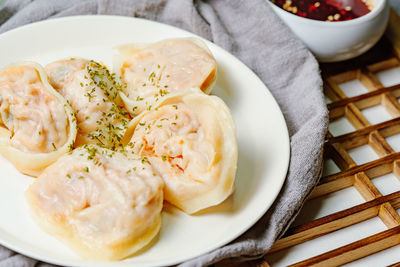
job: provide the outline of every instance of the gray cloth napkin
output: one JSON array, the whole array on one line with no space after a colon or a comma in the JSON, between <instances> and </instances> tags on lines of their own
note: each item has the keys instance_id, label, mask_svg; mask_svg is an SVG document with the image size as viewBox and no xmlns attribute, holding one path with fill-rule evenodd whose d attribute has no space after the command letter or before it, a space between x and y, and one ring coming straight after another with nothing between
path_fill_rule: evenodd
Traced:
<instances>
[{"instance_id":1,"label":"gray cloth napkin","mask_svg":"<svg viewBox=\"0 0 400 267\"><path fill-rule=\"evenodd\" d=\"M212 0L208 1L184 0L139 0L135 1L121 0L34 0L5 0L0 9L0 33L4 32L25 24L45 19L65 16L91 14L107 14L140 17L173 25L195 33L213 42L231 52L253 70L265 83L280 105L288 126L291 143L291 156L290 165L286 181L276 201L266 214L247 232L229 244L204 255L183 263L182 266L202 266L211 264L227 258L238 260L244 260L262 256L272 245L277 238L282 235L299 211L307 196L319 180L322 162L322 150L328 122L326 108L321 88L322 83L319 73L319 67L315 59L304 46L277 17L265 0ZM4 248L0 248L0 266L34 266L38 262L24 256L16 254ZM270 114L256 114L261 117Z\"/></svg>"}]
</instances>

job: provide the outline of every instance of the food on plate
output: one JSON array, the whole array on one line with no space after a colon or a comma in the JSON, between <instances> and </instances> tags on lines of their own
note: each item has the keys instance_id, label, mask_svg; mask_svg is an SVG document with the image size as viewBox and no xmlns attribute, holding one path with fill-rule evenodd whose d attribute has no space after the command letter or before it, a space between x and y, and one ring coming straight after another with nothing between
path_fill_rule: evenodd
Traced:
<instances>
[{"instance_id":1,"label":"food on plate","mask_svg":"<svg viewBox=\"0 0 400 267\"><path fill-rule=\"evenodd\" d=\"M134 132L125 150L147 159L165 182L164 195L165 200L186 212L190 214L220 203L228 197L234 190L234 182L237 165L238 152L233 118L229 109L220 98L204 94L200 89L194 88L172 94L160 102L154 110L143 112L133 120L129 129Z\"/></svg>"},{"instance_id":2,"label":"food on plate","mask_svg":"<svg viewBox=\"0 0 400 267\"><path fill-rule=\"evenodd\" d=\"M65 155L44 171L26 192L26 197L37 223L46 231L63 240L79 254L85 258L99 260L117 260L122 259L141 249L153 239L159 231L161 224L161 213L163 201L163 182L145 158L136 159L117 152L94 145L84 145Z\"/></svg>"},{"instance_id":3,"label":"food on plate","mask_svg":"<svg viewBox=\"0 0 400 267\"><path fill-rule=\"evenodd\" d=\"M62 59L49 64L44 68L34 62L25 62L12 65L0 71L0 153L14 164L23 173L38 177L26 190L25 195L33 217L41 228L64 242L85 259L94 260L120 260L139 252L153 240L160 230L163 199L190 215L222 202L233 193L237 165L238 153L234 122L230 110L220 98L208 95L216 81L216 62L209 49L201 40L193 38L165 39L154 44L121 46L114 60L115 74L111 74L103 64L83 58Z\"/></svg>"},{"instance_id":4,"label":"food on plate","mask_svg":"<svg viewBox=\"0 0 400 267\"><path fill-rule=\"evenodd\" d=\"M76 120L72 110L63 97L48 83L48 79L43 68L39 64L31 62L21 62L9 66L0 71L0 153L6 158L21 172L32 176L36 176L40 174L42 170L54 162L61 156L69 151L72 147L75 140L77 131Z\"/></svg>"},{"instance_id":5,"label":"food on plate","mask_svg":"<svg viewBox=\"0 0 400 267\"><path fill-rule=\"evenodd\" d=\"M182 38L180 39L167 39L156 43L141 45L126 45L119 48L119 55L115 57L114 64L114 70L124 86L121 95L127 110L132 114L136 115L145 110L155 106L157 102L167 94L193 87L198 87L204 92L209 94L216 80L216 62L212 54L204 42L199 39L193 38Z\"/></svg>"},{"instance_id":6,"label":"food on plate","mask_svg":"<svg viewBox=\"0 0 400 267\"><path fill-rule=\"evenodd\" d=\"M65 97L75 111L79 128L75 145L76 147L85 144L96 144L107 148L114 149L120 146L120 142L126 130L126 126L129 121L127 113L123 111L122 103L118 93L120 86L115 82L114 78L104 66L96 62L80 58L72 58L53 62L46 66L46 72L48 73L51 85Z\"/></svg>"}]
</instances>

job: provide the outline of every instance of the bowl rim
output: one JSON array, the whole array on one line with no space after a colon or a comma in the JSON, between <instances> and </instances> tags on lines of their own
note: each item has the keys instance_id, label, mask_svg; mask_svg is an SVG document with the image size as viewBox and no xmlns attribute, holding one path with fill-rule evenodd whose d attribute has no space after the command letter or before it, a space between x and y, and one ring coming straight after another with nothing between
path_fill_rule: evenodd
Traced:
<instances>
[{"instance_id":1,"label":"bowl rim","mask_svg":"<svg viewBox=\"0 0 400 267\"><path fill-rule=\"evenodd\" d=\"M365 22L374 18L380 14L384 9L387 4L388 0L375 0L375 4L377 1L377 6L367 14L357 18L345 21L335 21L335 22L315 20L313 19L301 17L296 15L281 8L273 3L269 0L265 0L271 5L273 9L278 10L279 13L283 14L283 16L288 16L293 19L298 21L301 23L305 23L312 24L316 26L337 27L342 27L359 24Z\"/></svg>"}]
</instances>

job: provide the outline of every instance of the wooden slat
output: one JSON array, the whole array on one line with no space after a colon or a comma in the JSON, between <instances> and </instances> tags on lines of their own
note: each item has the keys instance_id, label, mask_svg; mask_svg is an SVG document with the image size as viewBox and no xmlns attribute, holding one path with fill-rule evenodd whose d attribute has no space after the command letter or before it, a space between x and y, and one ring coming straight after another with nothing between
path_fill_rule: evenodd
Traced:
<instances>
[{"instance_id":1,"label":"wooden slat","mask_svg":"<svg viewBox=\"0 0 400 267\"><path fill-rule=\"evenodd\" d=\"M357 107L362 109L365 108L370 107L374 105L380 104L379 98L381 94L385 93L390 92L396 97L400 97L400 85L398 84L388 87L381 88L377 90L366 93L349 98L342 99L331 103L327 104L328 110L332 110L336 108L343 107L350 103L354 103L358 106ZM374 104L367 104L364 106L357 104L358 103L363 100L366 100L366 102L371 102ZM377 98L376 102L374 99L377 97ZM344 115L343 113L342 116Z\"/></svg>"},{"instance_id":2,"label":"wooden slat","mask_svg":"<svg viewBox=\"0 0 400 267\"><path fill-rule=\"evenodd\" d=\"M355 166L344 171L339 173L330 175L321 179L320 184L327 183L325 182L333 181L338 179L355 175L355 174L363 171L369 176L367 177L373 178L387 174L392 172L393 168L392 164L395 160L400 159L400 153L396 152L383 157L373 161L368 162L364 164Z\"/></svg>"},{"instance_id":3,"label":"wooden slat","mask_svg":"<svg viewBox=\"0 0 400 267\"><path fill-rule=\"evenodd\" d=\"M372 64L368 66L367 67L368 71L373 73L385 70L396 67L400 65L398 60L396 57L392 57L392 58Z\"/></svg>"},{"instance_id":4,"label":"wooden slat","mask_svg":"<svg viewBox=\"0 0 400 267\"><path fill-rule=\"evenodd\" d=\"M345 109L345 115L347 118L353 125L356 129L361 129L371 125L370 124L367 119L366 119L358 108L353 104L355 103L351 103L347 105Z\"/></svg>"},{"instance_id":5,"label":"wooden slat","mask_svg":"<svg viewBox=\"0 0 400 267\"><path fill-rule=\"evenodd\" d=\"M334 97L332 98L339 99L345 99L346 97L346 96L337 84L330 79L328 78L326 81L326 83L327 89L332 91L331 94L336 97Z\"/></svg>"},{"instance_id":6,"label":"wooden slat","mask_svg":"<svg viewBox=\"0 0 400 267\"><path fill-rule=\"evenodd\" d=\"M394 96L389 92L382 94L382 103L383 105L386 109L393 117L397 117L400 116L400 104Z\"/></svg>"},{"instance_id":7,"label":"wooden slat","mask_svg":"<svg viewBox=\"0 0 400 267\"><path fill-rule=\"evenodd\" d=\"M290 228L283 237L276 242L268 252L268 254L296 245L343 228L369 219L378 215L378 212L381 205L387 202L391 204L396 209L400 207L400 191L374 199L365 203L360 204L345 210L337 212L294 228Z\"/></svg>"},{"instance_id":8,"label":"wooden slat","mask_svg":"<svg viewBox=\"0 0 400 267\"><path fill-rule=\"evenodd\" d=\"M329 116L331 121L341 117L345 115L345 109L348 104L353 103L359 109L364 109L375 106L381 104L381 93L391 92L392 95L397 98L400 97L400 85L393 85L395 86L381 88L371 92L349 98L339 100L331 103L327 105L329 112Z\"/></svg>"},{"instance_id":9,"label":"wooden slat","mask_svg":"<svg viewBox=\"0 0 400 267\"><path fill-rule=\"evenodd\" d=\"M334 144L331 146L327 147L328 152L329 150L330 157L341 170L346 170L353 167L357 165L349 155L346 150L342 148L339 144Z\"/></svg>"},{"instance_id":10,"label":"wooden slat","mask_svg":"<svg viewBox=\"0 0 400 267\"><path fill-rule=\"evenodd\" d=\"M400 262L394 264L387 266L390 267L400 267Z\"/></svg>"},{"instance_id":11,"label":"wooden slat","mask_svg":"<svg viewBox=\"0 0 400 267\"><path fill-rule=\"evenodd\" d=\"M333 214L323 218L325 220L321 220L321 224L302 231L296 234L292 234L286 238L279 239L273 246L268 253L269 254L307 241L343 228L366 220L377 216L379 208L375 206L369 207L371 208L361 210L356 212L354 208L349 212L347 216L334 220L333 218L342 216L342 214L346 214L346 211L338 212L337 214ZM313 222L319 222L317 220Z\"/></svg>"},{"instance_id":12,"label":"wooden slat","mask_svg":"<svg viewBox=\"0 0 400 267\"><path fill-rule=\"evenodd\" d=\"M369 91L375 91L384 87L376 76L366 68L362 68L361 71L359 79Z\"/></svg>"},{"instance_id":13,"label":"wooden slat","mask_svg":"<svg viewBox=\"0 0 400 267\"><path fill-rule=\"evenodd\" d=\"M386 141L380 134L378 131L374 131L369 134L369 144L380 157L383 157L390 154L394 153L394 151Z\"/></svg>"},{"instance_id":14,"label":"wooden slat","mask_svg":"<svg viewBox=\"0 0 400 267\"><path fill-rule=\"evenodd\" d=\"M393 172L396 177L400 180L400 160L395 160L393 163Z\"/></svg>"},{"instance_id":15,"label":"wooden slat","mask_svg":"<svg viewBox=\"0 0 400 267\"><path fill-rule=\"evenodd\" d=\"M396 134L400 134L400 118L396 118L394 119L366 127L366 128L358 130L354 132L339 136L333 137L328 138L329 144L340 143L344 149L348 150L368 143L369 135L371 133L374 131L378 131L384 138L392 136Z\"/></svg>"},{"instance_id":16,"label":"wooden slat","mask_svg":"<svg viewBox=\"0 0 400 267\"><path fill-rule=\"evenodd\" d=\"M378 215L388 228L392 228L400 225L400 217L394 209L390 204L391 203L385 203L380 206Z\"/></svg>"},{"instance_id":17,"label":"wooden slat","mask_svg":"<svg viewBox=\"0 0 400 267\"><path fill-rule=\"evenodd\" d=\"M339 93L338 93L329 86L330 85L326 83L324 83L323 87L324 89L324 93L330 100L334 102L339 101L339 100L344 98L345 97L343 93L342 91L341 93L341 89Z\"/></svg>"},{"instance_id":18,"label":"wooden slat","mask_svg":"<svg viewBox=\"0 0 400 267\"><path fill-rule=\"evenodd\" d=\"M357 173L355 176L354 187L358 190L365 200L369 201L377 198L382 197L382 195L364 172L360 172L362 173Z\"/></svg>"},{"instance_id":19,"label":"wooden slat","mask_svg":"<svg viewBox=\"0 0 400 267\"><path fill-rule=\"evenodd\" d=\"M316 186L308 198L308 200L327 195L328 194L339 191L346 188L353 186L354 182L354 177L352 174L351 176L341 177L332 181L327 181L326 183L323 179L322 182L318 185Z\"/></svg>"},{"instance_id":20,"label":"wooden slat","mask_svg":"<svg viewBox=\"0 0 400 267\"><path fill-rule=\"evenodd\" d=\"M358 165L350 168L341 172L327 176L322 178L319 183L310 195L308 199L311 199L334 192L352 186L354 183L354 175L360 172L364 171L367 176L372 179L378 177L385 175L393 171L393 161L400 159L400 153L396 153L390 154L374 161L368 162L362 165Z\"/></svg>"},{"instance_id":21,"label":"wooden slat","mask_svg":"<svg viewBox=\"0 0 400 267\"><path fill-rule=\"evenodd\" d=\"M360 75L360 70L359 70L355 69L357 70L352 70L340 73L340 74L329 76L331 77L326 77L325 81L330 85L337 86L338 84L353 80L358 79Z\"/></svg>"},{"instance_id":22,"label":"wooden slat","mask_svg":"<svg viewBox=\"0 0 400 267\"><path fill-rule=\"evenodd\" d=\"M336 266L350 262L375 253L394 246L400 244L400 226L398 226L382 232L368 237L339 248L303 261L289 266L295 267L308 266Z\"/></svg>"}]
</instances>

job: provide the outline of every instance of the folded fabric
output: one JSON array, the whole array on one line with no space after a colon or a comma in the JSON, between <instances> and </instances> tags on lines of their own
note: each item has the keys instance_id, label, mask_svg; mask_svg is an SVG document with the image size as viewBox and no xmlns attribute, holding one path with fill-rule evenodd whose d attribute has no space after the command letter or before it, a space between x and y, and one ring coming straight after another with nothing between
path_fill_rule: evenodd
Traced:
<instances>
[{"instance_id":1,"label":"folded fabric","mask_svg":"<svg viewBox=\"0 0 400 267\"><path fill-rule=\"evenodd\" d=\"M4 0L0 8L0 34L27 23L57 17L90 14L109 14L144 18L170 24L192 32L205 38L228 50L253 70L262 80L273 94L281 108L288 126L291 145L291 156L289 169L285 183L276 201L268 211L251 229L229 244L181 264L183 266L202 266L211 264L227 258L238 260L244 260L262 256L295 218L306 198L318 181L321 172L323 144L328 122L326 106L324 101L318 63L305 47L278 18L265 0L211 0L207 1L185 0L138 0L134 1L124 0L34 0ZM4 248L0 248L0 266L33 266L38 262ZM257 114L261 118L270 114Z\"/></svg>"}]
</instances>

